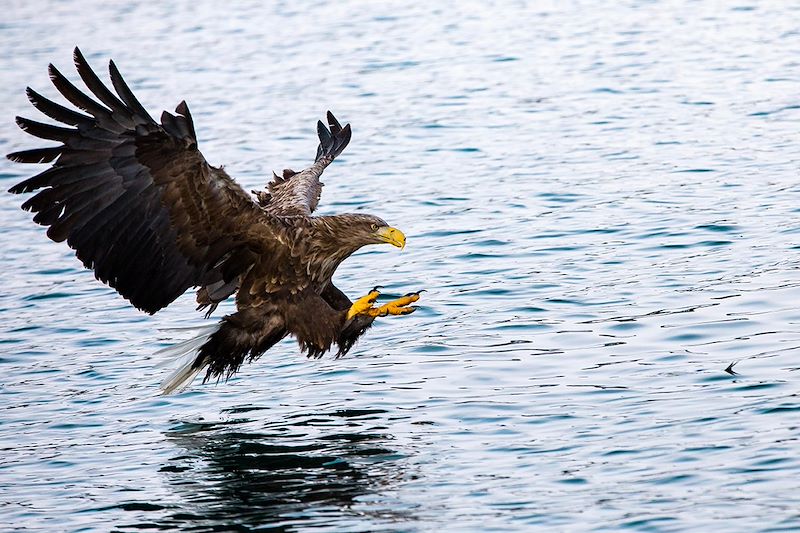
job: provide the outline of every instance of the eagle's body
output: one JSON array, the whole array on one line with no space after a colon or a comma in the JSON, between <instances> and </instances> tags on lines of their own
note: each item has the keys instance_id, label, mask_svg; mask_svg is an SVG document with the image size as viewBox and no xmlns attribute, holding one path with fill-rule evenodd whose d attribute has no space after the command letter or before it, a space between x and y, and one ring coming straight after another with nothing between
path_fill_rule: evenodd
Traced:
<instances>
[{"instance_id":1,"label":"eagle's body","mask_svg":"<svg viewBox=\"0 0 800 533\"><path fill-rule=\"evenodd\" d=\"M253 360L287 335L294 335L306 353L318 357L337 344L339 356L347 352L377 316L412 313L418 292L378 308L372 306L378 295L376 290L353 304L330 280L340 263L364 245L386 242L402 248L405 242L403 234L373 215L353 214L313 216L322 192L321 173L349 143L351 132L348 124L343 129L329 111L327 128L318 122L319 146L314 164L301 172L285 170L281 177L275 175L266 192L249 195L221 168L210 166L199 151L192 118L184 101L176 109L176 116L164 111L160 124L154 121L136 99L111 61L109 70L116 95L102 84L76 47L74 58L79 75L99 102L80 91L50 64L50 79L65 98L87 115L52 102L29 88L27 93L33 105L47 116L72 127L55 126L17 117L20 127L34 136L62 143L58 146L12 153L8 158L23 163L54 162L51 168L9 189L15 194L43 189L23 204L23 208L36 213L33 221L49 227L47 235L56 242L66 240L84 265L138 308L152 314L169 304L191 287L198 287L198 309L208 308L208 317L220 302L236 293L237 312L223 318L216 329L204 338L191 362L164 387L168 392L188 384L197 373L206 368L206 379L231 376L246 359Z\"/></svg>"}]
</instances>

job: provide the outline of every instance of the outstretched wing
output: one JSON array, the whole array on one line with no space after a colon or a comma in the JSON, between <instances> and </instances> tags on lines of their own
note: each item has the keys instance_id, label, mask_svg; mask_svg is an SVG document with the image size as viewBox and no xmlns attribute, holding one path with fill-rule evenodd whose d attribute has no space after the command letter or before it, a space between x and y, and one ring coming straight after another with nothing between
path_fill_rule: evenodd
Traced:
<instances>
[{"instance_id":1,"label":"outstretched wing","mask_svg":"<svg viewBox=\"0 0 800 533\"><path fill-rule=\"evenodd\" d=\"M268 193L256 192L262 206L269 212L277 216L309 216L316 208L320 198L323 184L319 180L324 170L344 149L349 143L351 136L351 131L349 123L342 127L332 113L328 110L327 115L329 129L319 120L317 124L317 130L320 141L315 162L312 166L300 172L295 172L291 170L284 170L282 176L274 175L274 180L267 185Z\"/></svg>"},{"instance_id":2,"label":"outstretched wing","mask_svg":"<svg viewBox=\"0 0 800 533\"><path fill-rule=\"evenodd\" d=\"M100 81L77 47L73 57L80 77L99 102L79 90L51 64L48 71L53 84L64 97L87 115L57 104L28 88L27 93L32 105L49 117L71 127L56 126L18 117L19 127L36 137L61 142L58 146L16 152L6 156L13 161L27 163L54 163L49 169L10 188L11 193L39 192L24 203L22 208L36 213L33 221L49 227L47 234L53 241L66 241L87 268L94 269L96 277L112 287L139 309L152 314L170 303L190 287L232 279L246 271L254 261L253 242L248 242L247 227L263 222L265 233L270 231L268 216L222 169L211 167L198 150L192 118L184 101L176 108L177 116L164 112L159 125L151 118L127 86L113 62L108 66L115 94Z\"/></svg>"}]
</instances>

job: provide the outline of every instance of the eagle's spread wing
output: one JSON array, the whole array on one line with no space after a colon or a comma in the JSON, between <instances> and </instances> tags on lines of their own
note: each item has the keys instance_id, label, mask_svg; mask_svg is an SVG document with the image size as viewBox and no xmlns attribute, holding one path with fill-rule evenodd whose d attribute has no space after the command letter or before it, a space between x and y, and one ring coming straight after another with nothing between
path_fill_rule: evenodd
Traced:
<instances>
[{"instance_id":1,"label":"eagle's spread wing","mask_svg":"<svg viewBox=\"0 0 800 533\"><path fill-rule=\"evenodd\" d=\"M274 175L273 181L268 184L268 194L262 193L257 193L262 204L267 211L277 216L309 216L316 208L319 201L323 185L319 180L324 170L344 149L349 143L351 136L351 131L349 123L342 127L332 113L328 110L327 117L329 129L320 121L316 124L320 141L315 162L312 166L300 172L295 172L291 170L284 170L282 176Z\"/></svg>"},{"instance_id":2,"label":"eagle's spread wing","mask_svg":"<svg viewBox=\"0 0 800 533\"><path fill-rule=\"evenodd\" d=\"M13 161L29 163L55 162L47 170L10 188L12 194L41 190L23 204L23 208L35 212L34 222L50 227L46 233L53 241L66 241L86 267L94 269L96 277L111 286L138 308L153 313L169 304L190 287L232 280L247 271L255 260L253 243L248 242L247 229L257 223L267 235L272 230L267 213L221 169L210 166L198 150L192 118L184 101L177 107L175 116L164 111L159 125L150 117L123 80L113 62L108 66L115 94L100 81L76 47L74 58L79 75L99 102L80 91L52 66L48 67L52 82L64 97L87 115L54 103L28 88L27 93L32 104L47 116L72 127L55 126L17 117L18 126L36 137L61 142L59 146L22 151L7 156ZM263 248L263 241L255 247Z\"/></svg>"},{"instance_id":3,"label":"eagle's spread wing","mask_svg":"<svg viewBox=\"0 0 800 533\"><path fill-rule=\"evenodd\" d=\"M238 290L237 311L222 318L216 327L204 329L198 338L177 345L174 350L195 355L163 383L168 393L186 385L203 369L207 369L206 379L231 376L244 362L256 359L287 335L294 335L307 355L318 357L337 344L339 356L345 354L378 317L411 314L420 293L412 293L380 306L374 306L380 293L375 289L353 302L329 282L338 264L364 245L386 243L402 247L406 237L376 216L357 213L313 218L322 187L318 177L349 143L351 131L327 112L328 127L318 122L320 143L314 165L301 172L286 171L253 199L220 168L211 167L198 150L193 121L185 102L177 106L175 115L164 112L160 124L150 117L123 80L112 61L109 70L114 91L102 83L76 47L74 54L75 65L89 92L80 91L50 64L50 77L58 91L78 110L59 105L28 88L27 94L35 108L62 124L57 126L17 117L18 126L34 136L61 143L55 146L11 153L8 158L21 163L53 163L49 169L10 188L11 193L37 192L22 207L35 213L34 221L47 227L50 239L67 242L85 266L139 308L151 314L166 306L192 286L201 286L197 302L212 307Z\"/></svg>"}]
</instances>

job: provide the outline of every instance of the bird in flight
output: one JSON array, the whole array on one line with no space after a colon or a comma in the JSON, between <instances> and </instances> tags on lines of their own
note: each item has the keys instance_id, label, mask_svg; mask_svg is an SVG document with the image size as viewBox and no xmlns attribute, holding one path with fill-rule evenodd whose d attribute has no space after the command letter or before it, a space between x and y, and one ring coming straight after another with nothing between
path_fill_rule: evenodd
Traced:
<instances>
[{"instance_id":1,"label":"bird in flight","mask_svg":"<svg viewBox=\"0 0 800 533\"><path fill-rule=\"evenodd\" d=\"M75 109L57 103L28 88L27 96L36 109L65 127L17 117L17 124L30 135L61 144L11 153L6 157L19 163L53 163L49 168L9 189L16 194L39 191L21 205L35 214L33 221L48 228L47 236L55 242L66 241L86 268L145 313L152 314L167 306L190 288L197 287L198 310L205 309L207 319L220 302L235 294L236 311L177 348L188 354L187 361L161 384L165 394L183 389L204 370L204 381L230 378L245 361L252 362L285 337L292 335L309 357L318 357L335 347L338 356L346 354L377 317L411 314L421 293L415 292L378 306L378 287L353 302L331 282L339 264L364 245L387 243L403 249L406 236L377 216L363 214L313 215L322 193L321 174L347 146L352 135L349 123L343 128L331 112L316 125L320 142L313 165L299 172L285 170L252 197L221 168L210 165L198 149L193 119L185 102L179 103L174 114L163 112L159 124L148 114L123 79L113 61L108 64L114 93L95 74L77 47L73 57L78 74L94 98L76 87L51 64L48 72L55 87Z\"/></svg>"}]
</instances>

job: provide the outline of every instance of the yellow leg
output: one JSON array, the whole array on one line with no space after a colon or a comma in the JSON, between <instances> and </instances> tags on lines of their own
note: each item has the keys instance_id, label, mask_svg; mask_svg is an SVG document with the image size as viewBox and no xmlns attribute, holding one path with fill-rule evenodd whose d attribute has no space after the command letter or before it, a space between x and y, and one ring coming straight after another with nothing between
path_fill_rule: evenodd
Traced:
<instances>
[{"instance_id":1,"label":"yellow leg","mask_svg":"<svg viewBox=\"0 0 800 533\"><path fill-rule=\"evenodd\" d=\"M354 316L370 311L373 305L381 293L377 290L381 287L376 286L366 295L356 300L351 306L348 312L347 319L351 318Z\"/></svg>"}]
</instances>

